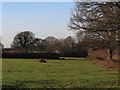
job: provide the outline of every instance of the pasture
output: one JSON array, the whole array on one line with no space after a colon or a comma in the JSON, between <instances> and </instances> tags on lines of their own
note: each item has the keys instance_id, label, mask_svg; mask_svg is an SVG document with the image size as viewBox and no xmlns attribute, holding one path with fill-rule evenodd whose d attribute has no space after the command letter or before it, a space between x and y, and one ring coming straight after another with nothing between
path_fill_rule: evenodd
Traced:
<instances>
[{"instance_id":1,"label":"pasture","mask_svg":"<svg viewBox=\"0 0 120 90\"><path fill-rule=\"evenodd\" d=\"M118 73L117 71L101 68L83 58L83 59L78 60L78 57L77 60L61 60L53 59L55 60L50 59L46 59L47 63L39 63L39 59L3 59L2 62L2 67L3 65L2 72L2 83L3 87L7 87L22 88L118 88ZM68 57L67 59L69 59Z\"/></svg>"}]
</instances>

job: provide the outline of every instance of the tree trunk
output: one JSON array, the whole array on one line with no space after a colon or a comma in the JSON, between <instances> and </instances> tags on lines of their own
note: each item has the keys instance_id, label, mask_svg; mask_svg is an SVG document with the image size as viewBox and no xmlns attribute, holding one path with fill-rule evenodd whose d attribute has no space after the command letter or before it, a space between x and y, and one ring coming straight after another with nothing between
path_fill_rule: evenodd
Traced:
<instances>
[{"instance_id":1,"label":"tree trunk","mask_svg":"<svg viewBox=\"0 0 120 90\"><path fill-rule=\"evenodd\" d=\"M109 49L109 59L112 59L112 55L113 51L112 49Z\"/></svg>"}]
</instances>

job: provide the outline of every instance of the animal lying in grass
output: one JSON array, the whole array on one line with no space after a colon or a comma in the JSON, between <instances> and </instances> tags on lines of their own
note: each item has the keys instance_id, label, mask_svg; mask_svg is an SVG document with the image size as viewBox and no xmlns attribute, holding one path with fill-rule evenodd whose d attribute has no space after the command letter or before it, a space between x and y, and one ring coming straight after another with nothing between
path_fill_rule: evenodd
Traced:
<instances>
[{"instance_id":1,"label":"animal lying in grass","mask_svg":"<svg viewBox=\"0 0 120 90\"><path fill-rule=\"evenodd\" d=\"M46 63L47 63L45 59L40 59L39 62Z\"/></svg>"}]
</instances>

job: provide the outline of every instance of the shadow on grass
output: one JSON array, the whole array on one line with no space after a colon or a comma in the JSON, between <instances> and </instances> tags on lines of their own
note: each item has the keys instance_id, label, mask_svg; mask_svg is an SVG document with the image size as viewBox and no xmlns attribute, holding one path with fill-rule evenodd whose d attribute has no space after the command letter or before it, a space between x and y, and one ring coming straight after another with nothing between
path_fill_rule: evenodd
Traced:
<instances>
[{"instance_id":1,"label":"shadow on grass","mask_svg":"<svg viewBox=\"0 0 120 90\"><path fill-rule=\"evenodd\" d=\"M4 85L2 86L2 90L35 90L33 89L38 90L119 90L119 88L22 88L14 86L10 86Z\"/></svg>"}]
</instances>

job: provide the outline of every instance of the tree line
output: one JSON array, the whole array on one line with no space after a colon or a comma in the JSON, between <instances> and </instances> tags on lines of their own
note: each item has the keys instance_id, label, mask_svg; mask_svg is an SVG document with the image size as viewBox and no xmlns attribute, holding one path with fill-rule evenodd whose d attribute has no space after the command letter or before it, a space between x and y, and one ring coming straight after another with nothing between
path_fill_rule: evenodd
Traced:
<instances>
[{"instance_id":1,"label":"tree line","mask_svg":"<svg viewBox=\"0 0 120 90\"><path fill-rule=\"evenodd\" d=\"M66 38L62 39L58 39L52 36L49 36L44 39L38 38L36 38L34 33L30 31L25 31L18 33L14 38L12 43L11 46L12 49L14 49L29 50L27 51L31 50L44 51L53 51L61 55L62 56L66 56L79 57L83 57L87 56L87 51L82 44L80 45L78 44L76 39L71 36L69 36Z\"/></svg>"}]
</instances>

